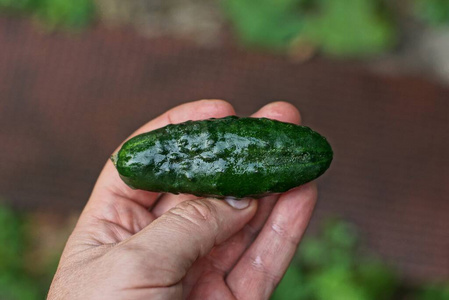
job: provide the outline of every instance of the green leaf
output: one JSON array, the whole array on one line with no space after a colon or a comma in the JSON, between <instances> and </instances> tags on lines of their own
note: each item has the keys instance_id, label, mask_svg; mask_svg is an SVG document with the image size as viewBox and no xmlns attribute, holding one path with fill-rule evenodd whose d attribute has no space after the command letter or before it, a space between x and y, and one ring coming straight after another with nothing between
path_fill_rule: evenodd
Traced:
<instances>
[{"instance_id":1,"label":"green leaf","mask_svg":"<svg viewBox=\"0 0 449 300\"><path fill-rule=\"evenodd\" d=\"M13 12L20 12L32 10L35 7L42 1L40 0L0 0L0 10L8 11Z\"/></svg>"},{"instance_id":2,"label":"green leaf","mask_svg":"<svg viewBox=\"0 0 449 300\"><path fill-rule=\"evenodd\" d=\"M393 270L384 263L380 261L372 260L363 260L357 264L357 271L356 278L359 283L363 285L367 292L371 297L371 299L391 299L395 291L398 286L398 280Z\"/></svg>"},{"instance_id":3,"label":"green leaf","mask_svg":"<svg viewBox=\"0 0 449 300\"><path fill-rule=\"evenodd\" d=\"M446 283L434 284L432 284L428 285L422 288L418 293L416 300L448 300L449 298L449 282Z\"/></svg>"},{"instance_id":4,"label":"green leaf","mask_svg":"<svg viewBox=\"0 0 449 300\"><path fill-rule=\"evenodd\" d=\"M95 14L95 7L92 0L78 0L74 1L60 0L42 0L42 3L36 11L36 16L45 23L46 26L50 29L55 29L59 27L77 29L83 28L89 25L93 21Z\"/></svg>"},{"instance_id":5,"label":"green leaf","mask_svg":"<svg viewBox=\"0 0 449 300\"><path fill-rule=\"evenodd\" d=\"M12 276L9 274L0 274L0 299L5 300L34 300L41 299L46 295L39 292L39 287L32 280L23 276Z\"/></svg>"},{"instance_id":6,"label":"green leaf","mask_svg":"<svg viewBox=\"0 0 449 300\"><path fill-rule=\"evenodd\" d=\"M22 267L22 259L25 248L25 242L24 221L20 216L10 209L0 204L0 273L4 272L9 273L17 273Z\"/></svg>"},{"instance_id":7,"label":"green leaf","mask_svg":"<svg viewBox=\"0 0 449 300\"><path fill-rule=\"evenodd\" d=\"M41 299L44 295L37 283L25 270L24 264L26 263L24 258L26 253L29 249L27 249L27 221L25 217L0 203L0 293L0 299L11 300L28 300Z\"/></svg>"},{"instance_id":8,"label":"green leaf","mask_svg":"<svg viewBox=\"0 0 449 300\"><path fill-rule=\"evenodd\" d=\"M344 267L337 266L316 272L312 276L308 277L315 297L314 298L318 300L369 300L371 299L362 286L357 284L353 279L351 270Z\"/></svg>"},{"instance_id":9,"label":"green leaf","mask_svg":"<svg viewBox=\"0 0 449 300\"><path fill-rule=\"evenodd\" d=\"M16 12L25 13L36 15L38 19L42 21L45 26L49 29L56 29L61 27L68 29L81 29L91 24L95 16L95 9L94 0L76 0L72 1L64 0L0 0L0 10L16 13Z\"/></svg>"},{"instance_id":10,"label":"green leaf","mask_svg":"<svg viewBox=\"0 0 449 300\"><path fill-rule=\"evenodd\" d=\"M338 247L349 251L354 248L357 244L358 240L358 236L356 228L352 225L346 222L342 221L338 219L329 219L324 223L323 234L324 239L330 244L334 247Z\"/></svg>"},{"instance_id":11,"label":"green leaf","mask_svg":"<svg viewBox=\"0 0 449 300\"><path fill-rule=\"evenodd\" d=\"M414 11L416 16L432 25L449 24L449 1L445 0L415 0L414 5Z\"/></svg>"},{"instance_id":12,"label":"green leaf","mask_svg":"<svg viewBox=\"0 0 449 300\"><path fill-rule=\"evenodd\" d=\"M370 0L348 0L342 1L326 0L322 0L319 14L307 18L302 34L304 38L319 46L325 54L332 56L366 56L380 53L392 47L395 41L395 31L392 24L379 9L380 1Z\"/></svg>"},{"instance_id":13,"label":"green leaf","mask_svg":"<svg viewBox=\"0 0 449 300\"><path fill-rule=\"evenodd\" d=\"M317 238L310 237L306 236L308 237L304 237L299 247L298 254L299 258L297 259L302 263L308 268L319 268L323 267L327 265L331 262L329 255L328 256L329 251L332 251L332 248L327 247L327 244L323 241Z\"/></svg>"},{"instance_id":14,"label":"green leaf","mask_svg":"<svg viewBox=\"0 0 449 300\"><path fill-rule=\"evenodd\" d=\"M300 11L296 6L303 1L293 0L228 0L222 2L226 14L231 21L239 37L244 44L279 50L286 49L290 43L299 33L303 25Z\"/></svg>"},{"instance_id":15,"label":"green leaf","mask_svg":"<svg viewBox=\"0 0 449 300\"><path fill-rule=\"evenodd\" d=\"M295 40L321 49L326 55L335 56L364 56L376 54L390 49L395 44L396 34L395 27L391 20L383 0L347 0L343 1L327 0L227 0L222 2L224 9L240 39L244 44L266 48L276 51L285 51L290 48Z\"/></svg>"},{"instance_id":16,"label":"green leaf","mask_svg":"<svg viewBox=\"0 0 449 300\"><path fill-rule=\"evenodd\" d=\"M310 299L311 295L308 282L306 281L304 276L301 272L299 268L295 266L290 266L270 299L273 300L305 300Z\"/></svg>"}]
</instances>

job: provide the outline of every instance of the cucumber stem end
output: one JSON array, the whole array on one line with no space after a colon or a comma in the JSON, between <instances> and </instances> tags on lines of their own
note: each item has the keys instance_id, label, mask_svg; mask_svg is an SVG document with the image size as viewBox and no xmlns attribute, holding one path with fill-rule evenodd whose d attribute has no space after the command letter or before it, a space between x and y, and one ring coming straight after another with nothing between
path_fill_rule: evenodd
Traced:
<instances>
[{"instance_id":1,"label":"cucumber stem end","mask_svg":"<svg viewBox=\"0 0 449 300\"><path fill-rule=\"evenodd\" d=\"M118 154L119 153L116 153L112 154L110 158L113 163L115 167L117 166Z\"/></svg>"}]
</instances>

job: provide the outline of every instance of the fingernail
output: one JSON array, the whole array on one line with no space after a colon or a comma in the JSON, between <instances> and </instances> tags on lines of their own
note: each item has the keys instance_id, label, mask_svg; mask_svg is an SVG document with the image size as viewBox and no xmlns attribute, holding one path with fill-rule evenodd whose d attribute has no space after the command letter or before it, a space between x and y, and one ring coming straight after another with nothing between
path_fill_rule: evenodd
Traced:
<instances>
[{"instance_id":1,"label":"fingernail","mask_svg":"<svg viewBox=\"0 0 449 300\"><path fill-rule=\"evenodd\" d=\"M225 199L224 199L228 204L234 208L241 210L246 208L249 206L252 199L250 198L237 199L232 197L225 197Z\"/></svg>"}]
</instances>

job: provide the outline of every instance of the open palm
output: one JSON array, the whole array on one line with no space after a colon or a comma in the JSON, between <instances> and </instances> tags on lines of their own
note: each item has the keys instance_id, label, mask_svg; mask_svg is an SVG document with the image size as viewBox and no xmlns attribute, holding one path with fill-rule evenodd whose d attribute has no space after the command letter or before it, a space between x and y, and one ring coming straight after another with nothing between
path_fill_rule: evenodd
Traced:
<instances>
[{"instance_id":1,"label":"open palm","mask_svg":"<svg viewBox=\"0 0 449 300\"><path fill-rule=\"evenodd\" d=\"M122 182L112 163L107 162L73 233L68 241L50 290L48 299L268 299L285 272L293 256L310 219L316 200L316 189L314 183L310 183L280 195L272 195L259 200L233 201L227 202L214 199L202 199L189 195L162 194L131 189ZM174 108L148 123L135 132L132 136L173 123L211 118L218 118L236 114L229 103L219 100L203 100L185 104ZM296 108L286 102L275 102L262 107L253 117L265 117L300 124L300 115Z\"/></svg>"}]
</instances>

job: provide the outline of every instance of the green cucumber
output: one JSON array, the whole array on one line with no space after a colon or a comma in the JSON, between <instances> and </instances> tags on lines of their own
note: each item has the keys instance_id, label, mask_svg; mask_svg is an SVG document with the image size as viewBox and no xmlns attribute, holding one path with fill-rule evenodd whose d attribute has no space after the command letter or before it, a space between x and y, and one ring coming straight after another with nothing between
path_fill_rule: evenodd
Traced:
<instances>
[{"instance_id":1,"label":"green cucumber","mask_svg":"<svg viewBox=\"0 0 449 300\"><path fill-rule=\"evenodd\" d=\"M317 178L327 170L333 158L332 148L324 137L307 127L286 123L264 118L242 118L232 116L224 118L195 121L189 121L179 124L173 124L132 138L125 143L112 159L123 181L132 188L157 192L182 193L192 194L197 196L222 198L228 196L237 198L250 197L259 197L272 193L281 193Z\"/></svg>"}]
</instances>

